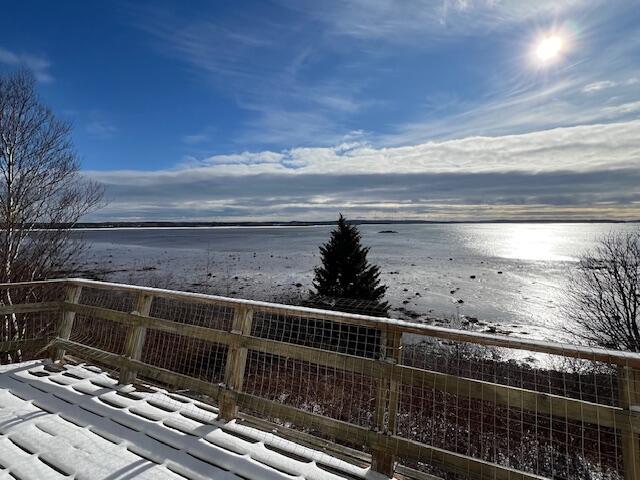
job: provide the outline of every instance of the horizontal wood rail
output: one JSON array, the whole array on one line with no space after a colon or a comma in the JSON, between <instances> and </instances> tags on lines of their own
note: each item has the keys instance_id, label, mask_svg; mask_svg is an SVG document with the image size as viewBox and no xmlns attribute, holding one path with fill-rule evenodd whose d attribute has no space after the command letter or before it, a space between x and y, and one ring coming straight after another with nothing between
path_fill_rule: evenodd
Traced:
<instances>
[{"instance_id":1,"label":"horizontal wood rail","mask_svg":"<svg viewBox=\"0 0 640 480\"><path fill-rule=\"evenodd\" d=\"M46 337L39 337L37 338L26 339L20 340L0 341L0 353L4 353L17 351L22 349L32 351L44 350L51 342L52 338Z\"/></svg>"},{"instance_id":2,"label":"horizontal wood rail","mask_svg":"<svg viewBox=\"0 0 640 480\"><path fill-rule=\"evenodd\" d=\"M64 278L30 282L0 284L0 288L54 284L68 284L104 290L134 293L147 293L153 296L193 303L200 303L235 308L242 305L252 309L256 312L282 314L370 327L390 331L399 331L404 334L413 334L459 342L466 342L478 345L499 347L555 355L562 357L595 361L640 369L640 354L601 348L526 339L419 324L396 319L322 310L313 308L286 305L203 294L156 288L97 281L79 278Z\"/></svg>"},{"instance_id":3,"label":"horizontal wood rail","mask_svg":"<svg viewBox=\"0 0 640 480\"><path fill-rule=\"evenodd\" d=\"M174 322L168 320L111 310L99 307L67 303L64 308L82 315L89 315L128 325L134 324L152 329L227 345L235 344L248 349L309 362L326 367L344 370L377 378L394 378L402 385L413 385L429 387L449 393L461 395L510 407L516 407L537 412L609 427L626 428L630 425L640 432L640 415L633 414L621 408L530 390L401 365L352 355L282 342L263 338L246 336L236 333Z\"/></svg>"},{"instance_id":4,"label":"horizontal wood rail","mask_svg":"<svg viewBox=\"0 0 640 480\"><path fill-rule=\"evenodd\" d=\"M316 430L337 440L364 446L373 453L372 464L387 476L393 473L394 456L400 452L403 458L427 463L448 471L479 479L539 479L543 477L405 438L396 433L399 393L403 387L434 390L452 395L528 412L572 421L582 426L588 424L621 432L626 479L640 480L636 457L640 456L640 392L640 354L605 349L523 339L423 325L399 320L207 295L78 279L57 279L19 284L0 284L0 288L18 288L30 286L63 284L66 297L54 302L0 305L0 315L61 312L61 321L55 337L0 342L0 351L8 352L30 341L32 346L53 347L54 352L68 352L119 370L123 383L131 383L139 376L209 396L222 406L223 418L228 419L238 417L238 409L259 412L306 429ZM609 364L620 372L619 407L411 366L400 364L401 339L404 333L448 341L542 353ZM248 393L242 388L248 352L257 352L371 378L379 384L375 410L372 414L376 427L371 429ZM380 332L382 349L392 344L391 356L384 352L376 359L251 335L251 322L264 313L286 318L300 318L333 322L370 328ZM225 381L217 384L140 361L148 330L162 332L227 346ZM228 308L233 315L233 326L224 330L190 324L151 315L153 300L158 298ZM74 326L88 319L110 320L126 327L127 332L123 354L109 352L74 340L70 333ZM81 303L81 292L87 289L133 294L135 308L130 312Z\"/></svg>"},{"instance_id":5,"label":"horizontal wood rail","mask_svg":"<svg viewBox=\"0 0 640 480\"><path fill-rule=\"evenodd\" d=\"M37 303L32 303L9 305L0 305L0 315L4 315L24 313L53 312L60 310L63 306L63 302L39 302Z\"/></svg>"}]
</instances>

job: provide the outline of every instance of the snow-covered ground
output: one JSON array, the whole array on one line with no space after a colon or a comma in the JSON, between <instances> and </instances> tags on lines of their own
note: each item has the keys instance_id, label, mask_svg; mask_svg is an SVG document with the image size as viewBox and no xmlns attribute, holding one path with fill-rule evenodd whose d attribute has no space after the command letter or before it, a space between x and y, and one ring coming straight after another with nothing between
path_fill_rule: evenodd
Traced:
<instances>
[{"instance_id":1,"label":"snow-covered ground","mask_svg":"<svg viewBox=\"0 0 640 480\"><path fill-rule=\"evenodd\" d=\"M211 479L216 480L241 479L258 480L308 479L381 478L377 474L322 453L301 446L277 436L232 422L217 421L217 409L199 401L151 387L142 389L117 386L116 380L95 367L84 365L53 365L46 361L32 361L19 364L0 366L0 479L44 480L69 478L93 480L142 479ZM346 476L337 476L331 471L343 471Z\"/></svg>"}]
</instances>

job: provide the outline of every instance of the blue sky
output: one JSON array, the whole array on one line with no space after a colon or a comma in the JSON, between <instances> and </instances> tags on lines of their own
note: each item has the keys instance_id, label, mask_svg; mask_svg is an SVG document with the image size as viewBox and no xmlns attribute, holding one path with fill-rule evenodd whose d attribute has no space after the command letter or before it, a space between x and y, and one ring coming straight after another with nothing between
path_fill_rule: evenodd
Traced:
<instances>
[{"instance_id":1,"label":"blue sky","mask_svg":"<svg viewBox=\"0 0 640 480\"><path fill-rule=\"evenodd\" d=\"M276 0L257 2L51 2L47 1L11 2L0 37L0 72L26 67L34 71L42 98L61 116L74 123L74 139L86 175L106 184L109 205L89 218L95 220L210 220L331 219L340 210L351 217L440 219L535 218L640 218L640 5L637 1L395 0ZM534 53L542 38L560 37L563 47L551 61L542 62Z\"/></svg>"}]
</instances>

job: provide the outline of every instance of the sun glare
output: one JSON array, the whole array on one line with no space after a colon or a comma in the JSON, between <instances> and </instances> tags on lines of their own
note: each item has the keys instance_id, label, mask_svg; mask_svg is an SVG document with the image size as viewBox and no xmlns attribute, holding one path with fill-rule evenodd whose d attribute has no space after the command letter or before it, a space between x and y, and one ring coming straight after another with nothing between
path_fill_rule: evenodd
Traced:
<instances>
[{"instance_id":1,"label":"sun glare","mask_svg":"<svg viewBox=\"0 0 640 480\"><path fill-rule=\"evenodd\" d=\"M536 48L535 52L537 57L540 62L545 63L549 62L557 58L563 49L563 41L561 37L557 35L551 35L541 39Z\"/></svg>"}]
</instances>

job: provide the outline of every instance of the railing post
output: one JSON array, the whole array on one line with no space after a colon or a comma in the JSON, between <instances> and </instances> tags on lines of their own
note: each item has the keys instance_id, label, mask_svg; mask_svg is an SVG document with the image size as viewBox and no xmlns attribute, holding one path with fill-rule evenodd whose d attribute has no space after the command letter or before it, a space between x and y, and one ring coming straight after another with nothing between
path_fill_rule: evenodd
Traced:
<instances>
[{"instance_id":1,"label":"railing post","mask_svg":"<svg viewBox=\"0 0 640 480\"><path fill-rule=\"evenodd\" d=\"M379 380L376 408L376 425L379 432L389 435L395 435L397 426L397 415L400 383L397 379L391 377ZM381 331L381 361L393 364L400 363L400 350L402 333L398 331ZM383 445L372 451L372 470L389 477L393 477L395 461L395 454ZM385 423L385 412L387 414Z\"/></svg>"},{"instance_id":2,"label":"railing post","mask_svg":"<svg viewBox=\"0 0 640 480\"><path fill-rule=\"evenodd\" d=\"M76 312L70 310L65 306L62 310L62 316L56 332L57 337L64 340L69 340L73 326L76 314ZM81 295L82 287L75 285L67 285L65 288L65 302L77 304L78 303ZM53 360L58 361L62 360L65 354L65 349L56 346L53 353Z\"/></svg>"},{"instance_id":3,"label":"railing post","mask_svg":"<svg viewBox=\"0 0 640 480\"><path fill-rule=\"evenodd\" d=\"M632 415L640 415L640 371L629 367L620 367L618 374L619 382L620 406L626 410ZM631 421L629 425L625 425L622 431L622 446L624 469L624 480L640 480L640 432L634 430ZM631 407L635 407L634 411L631 411Z\"/></svg>"},{"instance_id":4,"label":"railing post","mask_svg":"<svg viewBox=\"0 0 640 480\"><path fill-rule=\"evenodd\" d=\"M232 392L238 392L242 391L248 349L239 346L239 343L229 344L226 362L224 382L227 389L221 398L220 415L223 419L229 421L237 417L238 411L238 407ZM253 321L253 310L243 305L240 305L235 308L232 328L232 333L245 336L250 335Z\"/></svg>"},{"instance_id":5,"label":"railing post","mask_svg":"<svg viewBox=\"0 0 640 480\"><path fill-rule=\"evenodd\" d=\"M128 328L126 338L124 355L129 358L135 360L140 360L146 336L146 327L137 324L133 324ZM139 293L137 298L135 310L131 313L135 315L144 316L149 316L151 305L153 300L153 296L146 293ZM124 367L120 370L119 383L125 385L134 383L136 379L137 371Z\"/></svg>"},{"instance_id":6,"label":"railing post","mask_svg":"<svg viewBox=\"0 0 640 480\"><path fill-rule=\"evenodd\" d=\"M376 428L378 432L383 432L386 430L385 417L389 386L389 382L387 378L380 378L378 381L377 397L375 410L376 424ZM385 361L387 356L387 343L388 339L386 330L381 330L380 337L380 354L379 361Z\"/></svg>"}]
</instances>

